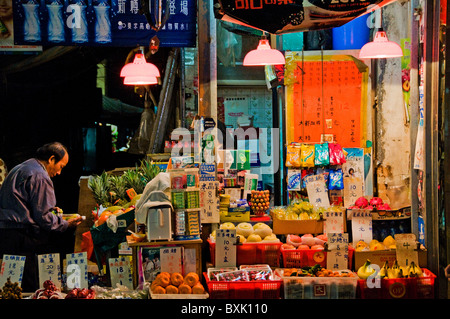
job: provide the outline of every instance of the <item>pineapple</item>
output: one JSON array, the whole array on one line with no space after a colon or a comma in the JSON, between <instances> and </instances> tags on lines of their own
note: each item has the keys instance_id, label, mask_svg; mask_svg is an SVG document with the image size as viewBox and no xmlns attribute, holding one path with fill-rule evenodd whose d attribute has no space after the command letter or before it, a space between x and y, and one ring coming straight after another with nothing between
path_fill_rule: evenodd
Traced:
<instances>
[{"instance_id":1,"label":"pineapple","mask_svg":"<svg viewBox=\"0 0 450 319\"><path fill-rule=\"evenodd\" d=\"M127 202L126 192L127 188L127 182L124 176L117 176L113 175L109 178L110 180L111 190L114 194L114 203L117 205L122 206L126 204Z\"/></svg>"},{"instance_id":2,"label":"pineapple","mask_svg":"<svg viewBox=\"0 0 450 319\"><path fill-rule=\"evenodd\" d=\"M96 201L98 205L102 205L105 207L110 206L109 198L108 193L109 195L110 182L108 176L106 172L104 172L100 175L96 175L90 176L90 177L88 181L88 186L91 190L93 193L94 198Z\"/></svg>"},{"instance_id":3,"label":"pineapple","mask_svg":"<svg viewBox=\"0 0 450 319\"><path fill-rule=\"evenodd\" d=\"M145 159L141 161L140 166L139 168L144 179L146 183L150 182L160 171L160 167L153 163L153 161L145 160Z\"/></svg>"},{"instance_id":4,"label":"pineapple","mask_svg":"<svg viewBox=\"0 0 450 319\"><path fill-rule=\"evenodd\" d=\"M141 174L138 167L134 168L136 169L131 169L124 172L123 174L124 180L125 178L127 188L133 188L136 193L139 194L143 193L146 184L144 179Z\"/></svg>"}]
</instances>

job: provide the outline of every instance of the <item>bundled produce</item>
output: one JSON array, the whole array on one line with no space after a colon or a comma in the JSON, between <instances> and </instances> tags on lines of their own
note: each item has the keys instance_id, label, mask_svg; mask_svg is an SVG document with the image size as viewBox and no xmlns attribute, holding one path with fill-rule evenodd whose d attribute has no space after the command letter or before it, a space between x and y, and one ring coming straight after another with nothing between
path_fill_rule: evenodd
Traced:
<instances>
[{"instance_id":1,"label":"bundled produce","mask_svg":"<svg viewBox=\"0 0 450 319\"><path fill-rule=\"evenodd\" d=\"M95 291L91 289L85 288L75 288L71 290L70 290L66 296L65 299L95 299Z\"/></svg>"},{"instance_id":2,"label":"bundled produce","mask_svg":"<svg viewBox=\"0 0 450 319\"><path fill-rule=\"evenodd\" d=\"M297 200L286 206L281 206L275 207L271 209L271 214L276 218L282 220L320 220L322 217L324 212L328 209L324 207L316 207L306 200ZM327 210L336 211L342 211L343 208L339 206L332 206Z\"/></svg>"},{"instance_id":3,"label":"bundled produce","mask_svg":"<svg viewBox=\"0 0 450 319\"><path fill-rule=\"evenodd\" d=\"M281 249L288 250L294 250L296 249L301 250L316 249L322 250L324 249L324 245L327 241L327 237L325 234L319 235L315 237L311 234L305 234L302 236L290 234L286 238L286 243L282 245Z\"/></svg>"},{"instance_id":4,"label":"bundled produce","mask_svg":"<svg viewBox=\"0 0 450 319\"><path fill-rule=\"evenodd\" d=\"M376 278L385 279L410 278L418 278L424 276L423 271L420 267L413 262L410 263L409 266L399 266L396 259L391 267L390 267L387 261L384 264L377 275L376 273L376 269L371 266L370 260L366 260L366 262L358 269L357 274L360 279L366 279L370 276L375 274Z\"/></svg>"},{"instance_id":5,"label":"bundled produce","mask_svg":"<svg viewBox=\"0 0 450 319\"><path fill-rule=\"evenodd\" d=\"M64 297L59 288L50 280L46 280L43 284L43 288L41 288L37 290L32 294L31 298L34 299L64 299Z\"/></svg>"},{"instance_id":6,"label":"bundled produce","mask_svg":"<svg viewBox=\"0 0 450 319\"><path fill-rule=\"evenodd\" d=\"M391 210L391 208L388 203L384 203L382 199L378 197L373 197L369 200L366 198L362 196L363 197L359 197L355 202L354 205L349 207L348 209L364 209L372 211L382 211Z\"/></svg>"},{"instance_id":7,"label":"bundled produce","mask_svg":"<svg viewBox=\"0 0 450 319\"><path fill-rule=\"evenodd\" d=\"M210 275L210 279L213 281L221 281L234 282L243 281L245 282L250 281L273 280L273 275L272 270L269 265L247 265L245 266L241 266L239 270L233 270L217 271Z\"/></svg>"},{"instance_id":8,"label":"bundled produce","mask_svg":"<svg viewBox=\"0 0 450 319\"><path fill-rule=\"evenodd\" d=\"M369 244L361 240L356 243L355 246L355 250L358 251L372 251L379 250L396 249L396 242L394 238L390 235L388 235L383 241L379 241L375 239L372 239Z\"/></svg>"},{"instance_id":9,"label":"bundled produce","mask_svg":"<svg viewBox=\"0 0 450 319\"><path fill-rule=\"evenodd\" d=\"M155 279L152 283L150 287L151 292L155 294L204 294L205 290L203 286L200 281L199 276L195 272L191 272L184 276L180 273L176 272L174 273L162 272L157 275Z\"/></svg>"},{"instance_id":10,"label":"bundled produce","mask_svg":"<svg viewBox=\"0 0 450 319\"><path fill-rule=\"evenodd\" d=\"M0 299L22 299L22 289L17 282L12 283L10 277L8 277L2 289L0 289Z\"/></svg>"},{"instance_id":11,"label":"bundled produce","mask_svg":"<svg viewBox=\"0 0 450 319\"><path fill-rule=\"evenodd\" d=\"M218 227L221 229L236 229L236 235L238 235L240 243L259 243L257 242L266 243L276 243L280 242L280 241L273 232L272 228L268 225L264 223L260 222L253 225L248 222L242 222L236 225L230 222L225 222ZM210 237L212 241L215 241L215 232L214 230Z\"/></svg>"},{"instance_id":12,"label":"bundled produce","mask_svg":"<svg viewBox=\"0 0 450 319\"><path fill-rule=\"evenodd\" d=\"M258 191L256 190L252 190L251 193L251 199L249 203L253 212L257 215L263 215L269 207L270 205L270 194L269 190Z\"/></svg>"},{"instance_id":13,"label":"bundled produce","mask_svg":"<svg viewBox=\"0 0 450 319\"><path fill-rule=\"evenodd\" d=\"M288 277L353 277L357 275L349 270L332 271L334 270L327 269L317 264L313 266L307 266L299 268L287 268L283 270L283 276Z\"/></svg>"}]
</instances>

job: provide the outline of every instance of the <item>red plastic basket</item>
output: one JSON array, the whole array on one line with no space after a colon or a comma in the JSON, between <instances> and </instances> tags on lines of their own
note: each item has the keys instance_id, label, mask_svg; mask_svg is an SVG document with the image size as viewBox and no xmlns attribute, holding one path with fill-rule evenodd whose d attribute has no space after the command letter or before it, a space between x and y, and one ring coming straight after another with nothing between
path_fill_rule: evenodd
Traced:
<instances>
[{"instance_id":1,"label":"red plastic basket","mask_svg":"<svg viewBox=\"0 0 450 319\"><path fill-rule=\"evenodd\" d=\"M280 250L282 255L283 265L284 268L299 268L307 266L313 266L318 264L326 269L327 263L327 251L318 249L298 250L293 250L285 249L281 248ZM348 247L348 269L352 269L353 265L353 260L354 248Z\"/></svg>"},{"instance_id":2,"label":"red plastic basket","mask_svg":"<svg viewBox=\"0 0 450 319\"><path fill-rule=\"evenodd\" d=\"M232 281L215 281L209 280L207 273L203 273L206 282L210 299L280 299L282 280L245 281L234 282Z\"/></svg>"},{"instance_id":3,"label":"red plastic basket","mask_svg":"<svg viewBox=\"0 0 450 319\"><path fill-rule=\"evenodd\" d=\"M381 280L379 288L375 287L368 287L367 280L359 279L358 282L357 293L359 298L366 299L434 299L434 284L436 276L430 270L423 268L422 269L424 276L419 278L407 278L385 279Z\"/></svg>"},{"instance_id":4,"label":"red plastic basket","mask_svg":"<svg viewBox=\"0 0 450 319\"><path fill-rule=\"evenodd\" d=\"M236 247L236 265L267 264L272 267L280 267L280 251L282 243L279 243L250 243L238 244ZM215 264L215 243L208 240L210 249L211 261L214 266Z\"/></svg>"}]
</instances>

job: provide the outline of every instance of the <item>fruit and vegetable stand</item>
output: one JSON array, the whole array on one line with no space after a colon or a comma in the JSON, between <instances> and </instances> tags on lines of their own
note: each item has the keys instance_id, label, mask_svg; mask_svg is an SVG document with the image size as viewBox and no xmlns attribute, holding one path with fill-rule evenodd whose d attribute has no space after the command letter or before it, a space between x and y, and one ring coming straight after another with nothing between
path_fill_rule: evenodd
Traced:
<instances>
[{"instance_id":1,"label":"fruit and vegetable stand","mask_svg":"<svg viewBox=\"0 0 450 319\"><path fill-rule=\"evenodd\" d=\"M323 206L310 202L310 197L291 197L290 203L284 206L270 206L270 191L256 189L256 184L251 183L240 186L231 184L232 191L226 191L226 186L218 187L213 167L183 167L162 172L152 163L143 163L140 167L122 175L110 176L106 173L91 177L89 184L98 205L93 211L94 223L84 240L93 242L81 246L91 248L90 255L77 256L80 260L93 262L98 265L99 272L88 276L84 287L68 287L70 274L65 266L61 277L52 275L37 292L29 292L29 299L95 299L123 298L178 299L362 299L434 298L434 283L436 276L426 268L426 249L409 232L377 232L371 232L372 221L396 221L410 218L407 208L392 210L377 198L359 197L347 209L339 201ZM24 297L17 283L4 280L1 296L6 299ZM129 253L105 260L101 253L112 251L120 244L128 247ZM218 226L203 240L200 236L203 230L201 225L205 219ZM313 197L320 199L323 194L320 188ZM323 179L313 178L311 183L322 183ZM202 254L205 244L209 249L209 254ZM248 182L255 176L245 176ZM206 260L206 269L201 266Z\"/></svg>"}]
</instances>

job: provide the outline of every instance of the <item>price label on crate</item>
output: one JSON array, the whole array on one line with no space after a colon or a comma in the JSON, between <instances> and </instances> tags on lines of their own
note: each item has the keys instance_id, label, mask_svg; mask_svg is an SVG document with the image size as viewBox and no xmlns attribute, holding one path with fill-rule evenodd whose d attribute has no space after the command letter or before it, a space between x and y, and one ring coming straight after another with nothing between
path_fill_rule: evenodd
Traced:
<instances>
[{"instance_id":1,"label":"price label on crate","mask_svg":"<svg viewBox=\"0 0 450 319\"><path fill-rule=\"evenodd\" d=\"M2 261L0 275L0 287L3 287L6 282L9 277L12 283L17 282L21 286L26 256L8 255L5 254Z\"/></svg>"},{"instance_id":2,"label":"price label on crate","mask_svg":"<svg viewBox=\"0 0 450 319\"><path fill-rule=\"evenodd\" d=\"M306 185L309 201L314 206L327 208L331 206L330 205L327 188L324 176L324 174L317 174L319 175L314 175L306 177Z\"/></svg>"},{"instance_id":3,"label":"price label on crate","mask_svg":"<svg viewBox=\"0 0 450 319\"><path fill-rule=\"evenodd\" d=\"M352 210L352 234L353 242L363 241L369 243L373 239L372 220L372 216L370 211L364 210Z\"/></svg>"},{"instance_id":4,"label":"price label on crate","mask_svg":"<svg viewBox=\"0 0 450 319\"><path fill-rule=\"evenodd\" d=\"M331 233L327 235L328 239L328 243L327 262L327 268L334 270L341 270L348 269L348 233Z\"/></svg>"},{"instance_id":5,"label":"price label on crate","mask_svg":"<svg viewBox=\"0 0 450 319\"><path fill-rule=\"evenodd\" d=\"M215 267L236 267L236 229L217 229L216 232L215 258Z\"/></svg>"},{"instance_id":6,"label":"price label on crate","mask_svg":"<svg viewBox=\"0 0 450 319\"><path fill-rule=\"evenodd\" d=\"M167 272L172 273L177 272L182 273L183 269L182 270L183 247L178 246L176 247L165 247L160 249L161 269L162 272Z\"/></svg>"},{"instance_id":7,"label":"price label on crate","mask_svg":"<svg viewBox=\"0 0 450 319\"><path fill-rule=\"evenodd\" d=\"M80 252L78 253L72 253L66 255L67 268L66 272L67 276L66 284L69 289L78 288L88 288L88 269L87 252Z\"/></svg>"},{"instance_id":8,"label":"price label on crate","mask_svg":"<svg viewBox=\"0 0 450 319\"><path fill-rule=\"evenodd\" d=\"M396 243L396 256L399 266L409 266L412 261L419 266L417 246L416 242L416 238L415 234L409 233L404 234L396 234L394 235Z\"/></svg>"},{"instance_id":9,"label":"price label on crate","mask_svg":"<svg viewBox=\"0 0 450 319\"><path fill-rule=\"evenodd\" d=\"M49 254L38 255L38 263L39 277L40 287L43 287L43 283L47 280L51 280L55 285L56 287L61 288L61 277L60 258L59 253L55 253Z\"/></svg>"},{"instance_id":10,"label":"price label on crate","mask_svg":"<svg viewBox=\"0 0 450 319\"><path fill-rule=\"evenodd\" d=\"M121 257L117 258L109 258L108 262L109 264L111 284L112 288L117 288L117 284L122 285L126 287L131 290L133 290L133 281L131 271L130 261L128 257Z\"/></svg>"},{"instance_id":11,"label":"price label on crate","mask_svg":"<svg viewBox=\"0 0 450 319\"><path fill-rule=\"evenodd\" d=\"M324 223L324 232L325 234L338 233L343 233L344 231L344 212L340 211L339 212L331 211L326 211L323 213Z\"/></svg>"}]
</instances>

